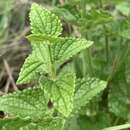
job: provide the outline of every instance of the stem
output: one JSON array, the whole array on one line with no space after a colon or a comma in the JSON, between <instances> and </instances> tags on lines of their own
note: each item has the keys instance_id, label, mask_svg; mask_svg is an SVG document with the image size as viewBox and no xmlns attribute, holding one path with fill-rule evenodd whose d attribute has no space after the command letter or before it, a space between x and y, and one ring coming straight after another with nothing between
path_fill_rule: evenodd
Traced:
<instances>
[{"instance_id":1,"label":"stem","mask_svg":"<svg viewBox=\"0 0 130 130\"><path fill-rule=\"evenodd\" d=\"M115 126L103 129L101 130L120 130L128 128L130 128L130 124L125 124L123 125Z\"/></svg>"},{"instance_id":2,"label":"stem","mask_svg":"<svg viewBox=\"0 0 130 130\"><path fill-rule=\"evenodd\" d=\"M109 61L109 42L108 37L105 33L105 43L106 55L106 60L108 64Z\"/></svg>"},{"instance_id":3,"label":"stem","mask_svg":"<svg viewBox=\"0 0 130 130\"><path fill-rule=\"evenodd\" d=\"M103 4L102 0L99 0L100 8L104 7L103 6Z\"/></svg>"},{"instance_id":4,"label":"stem","mask_svg":"<svg viewBox=\"0 0 130 130\"><path fill-rule=\"evenodd\" d=\"M86 50L83 54L84 58L83 56L83 65L85 65L84 68L84 75L85 77L88 71L91 76L94 74L93 71L92 62L90 50L89 48L87 49ZM86 62L86 58L87 60L89 62ZM87 68L87 69L86 70L86 68Z\"/></svg>"},{"instance_id":5,"label":"stem","mask_svg":"<svg viewBox=\"0 0 130 130\"><path fill-rule=\"evenodd\" d=\"M91 75L93 75L93 70L91 58L90 49L87 50L88 55L88 59L89 65L91 71Z\"/></svg>"},{"instance_id":6,"label":"stem","mask_svg":"<svg viewBox=\"0 0 130 130\"><path fill-rule=\"evenodd\" d=\"M105 47L106 57L106 61L108 64L109 60L109 39L106 31L106 27L107 26L103 25L104 31L105 35L104 33L105 39Z\"/></svg>"},{"instance_id":7,"label":"stem","mask_svg":"<svg viewBox=\"0 0 130 130\"><path fill-rule=\"evenodd\" d=\"M56 78L56 72L55 65L52 58L51 51L51 46L49 44L48 46L50 57L50 76L54 81Z\"/></svg>"}]
</instances>

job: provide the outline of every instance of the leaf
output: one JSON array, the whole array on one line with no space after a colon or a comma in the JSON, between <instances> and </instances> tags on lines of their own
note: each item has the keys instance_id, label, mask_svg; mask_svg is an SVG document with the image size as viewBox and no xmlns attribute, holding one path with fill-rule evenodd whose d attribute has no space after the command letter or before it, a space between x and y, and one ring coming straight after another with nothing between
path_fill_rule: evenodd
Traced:
<instances>
[{"instance_id":1,"label":"leaf","mask_svg":"<svg viewBox=\"0 0 130 130\"><path fill-rule=\"evenodd\" d=\"M88 22L86 23L89 25L90 23L90 25L94 24L94 25L98 24L102 24L107 23L112 21L112 19L113 19L111 14L110 13L106 11L96 10L92 9L94 10L90 10L86 16L87 17L83 19Z\"/></svg>"},{"instance_id":2,"label":"leaf","mask_svg":"<svg viewBox=\"0 0 130 130\"><path fill-rule=\"evenodd\" d=\"M56 117L55 118L51 118L45 119L41 121L40 120L37 124L37 126L40 126L42 128L44 128L40 130L62 130L62 129L64 125L64 120L62 118Z\"/></svg>"},{"instance_id":3,"label":"leaf","mask_svg":"<svg viewBox=\"0 0 130 130\"><path fill-rule=\"evenodd\" d=\"M73 74L69 73L67 74L66 74L59 76L59 78L54 81L53 80L49 80L43 81L43 85L45 88L45 89L50 96L51 100L54 102L56 109L60 112L65 116L67 117L71 112L73 108L73 99L75 87L75 76Z\"/></svg>"},{"instance_id":4,"label":"leaf","mask_svg":"<svg viewBox=\"0 0 130 130\"><path fill-rule=\"evenodd\" d=\"M93 43L92 41L88 41L84 39L79 38L59 37L48 36L36 34L32 34L27 37L30 41L32 41L36 43L36 42L40 42L42 45L44 40L45 41L46 41L50 43L51 47L51 53L53 58L53 62L54 61L58 63L61 64L67 60L71 57L75 55L84 49L90 47Z\"/></svg>"},{"instance_id":5,"label":"leaf","mask_svg":"<svg viewBox=\"0 0 130 130\"><path fill-rule=\"evenodd\" d=\"M56 36L60 35L60 34L62 30L62 25L60 20L56 15L51 12L47 10L42 8L42 7L35 3L33 3L31 9L30 15L31 27L32 33L37 34L41 33L40 34L52 35Z\"/></svg>"},{"instance_id":6,"label":"leaf","mask_svg":"<svg viewBox=\"0 0 130 130\"><path fill-rule=\"evenodd\" d=\"M61 129L63 126L63 120L58 118L49 118L36 121L35 122L30 120L31 119L24 119L16 118L12 118L10 119L6 119L0 120L0 129L3 130L61 130Z\"/></svg>"},{"instance_id":7,"label":"leaf","mask_svg":"<svg viewBox=\"0 0 130 130\"><path fill-rule=\"evenodd\" d=\"M47 96L45 95L44 91L41 87L37 87L35 88L29 89L22 91L18 91L11 94L10 94L0 97L0 110L19 116L23 118L26 117L37 118L41 118L47 114L48 113L49 113L47 105L49 100Z\"/></svg>"},{"instance_id":8,"label":"leaf","mask_svg":"<svg viewBox=\"0 0 130 130\"><path fill-rule=\"evenodd\" d=\"M86 39L67 38L67 37L60 40L52 46L52 53L55 61L60 64L64 62L81 51L86 48L90 47L93 43L93 42L85 40Z\"/></svg>"},{"instance_id":9,"label":"leaf","mask_svg":"<svg viewBox=\"0 0 130 130\"><path fill-rule=\"evenodd\" d=\"M76 90L74 98L74 111L79 109L83 106L85 106L88 102L89 104L89 101L99 93L105 89L107 85L107 82L94 78L86 77L88 78L82 79L78 79L76 82Z\"/></svg>"},{"instance_id":10,"label":"leaf","mask_svg":"<svg viewBox=\"0 0 130 130\"><path fill-rule=\"evenodd\" d=\"M26 126L21 129L23 130L61 130L63 126L63 120L59 118L48 118L46 119L38 120L37 122L33 122Z\"/></svg>"},{"instance_id":11,"label":"leaf","mask_svg":"<svg viewBox=\"0 0 130 130\"><path fill-rule=\"evenodd\" d=\"M17 84L22 84L29 83L35 81L35 79L39 77L38 75L40 75L40 73L48 73L49 69L49 64L50 64L49 60L50 61L48 49L47 45L42 44L38 43L40 44L36 44L32 43L33 50L32 52L25 61L21 69L18 80L17 79Z\"/></svg>"},{"instance_id":12,"label":"leaf","mask_svg":"<svg viewBox=\"0 0 130 130\"><path fill-rule=\"evenodd\" d=\"M24 65L23 65L19 74L19 77L17 81L17 84L28 83L34 80L36 76L36 74L42 65L43 63L34 57L34 55L29 55L29 57L25 60Z\"/></svg>"},{"instance_id":13,"label":"leaf","mask_svg":"<svg viewBox=\"0 0 130 130\"><path fill-rule=\"evenodd\" d=\"M22 130L20 128L24 127L29 124L30 124L30 120L26 119L14 118L10 118L8 119L4 119L0 120L0 130Z\"/></svg>"}]
</instances>

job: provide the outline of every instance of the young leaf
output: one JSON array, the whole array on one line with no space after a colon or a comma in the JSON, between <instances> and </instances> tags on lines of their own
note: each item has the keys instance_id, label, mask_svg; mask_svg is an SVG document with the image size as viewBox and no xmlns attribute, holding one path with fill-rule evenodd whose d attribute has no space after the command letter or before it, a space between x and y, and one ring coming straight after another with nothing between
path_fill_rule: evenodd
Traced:
<instances>
[{"instance_id":1,"label":"young leaf","mask_svg":"<svg viewBox=\"0 0 130 130\"><path fill-rule=\"evenodd\" d=\"M39 33L41 34L52 35L56 36L60 35L60 34L62 30L62 26L61 22L57 16L51 12L47 10L42 8L42 6L37 5L39 4L33 3L35 4L32 4L30 15L31 27L32 33L39 34Z\"/></svg>"},{"instance_id":2,"label":"young leaf","mask_svg":"<svg viewBox=\"0 0 130 130\"><path fill-rule=\"evenodd\" d=\"M56 41L58 42L53 44L55 45L52 45L52 53L55 61L58 61L56 62L60 64L62 63L69 59L71 57L75 55L84 49L89 47L93 44L92 43L91 41L88 41L84 39L69 38L65 37L67 38L61 38L63 39Z\"/></svg>"},{"instance_id":3,"label":"young leaf","mask_svg":"<svg viewBox=\"0 0 130 130\"><path fill-rule=\"evenodd\" d=\"M44 116L46 115L48 111L47 112L48 108L47 105L49 100L45 94L44 95L44 90L42 88L38 87L36 87L36 88L24 90L25 91L18 91L14 93L10 94L0 97L0 110L16 115L17 115L24 118L24 117L39 118L43 117L44 114Z\"/></svg>"},{"instance_id":4,"label":"young leaf","mask_svg":"<svg viewBox=\"0 0 130 130\"><path fill-rule=\"evenodd\" d=\"M36 75L36 74L40 68L42 66L43 62L37 59L35 59L34 55L30 55L25 61L23 67L22 65L21 71L19 75L19 77L17 81L17 85L18 84L24 83L22 84L26 83L29 83L35 79Z\"/></svg>"},{"instance_id":5,"label":"young leaf","mask_svg":"<svg viewBox=\"0 0 130 130\"><path fill-rule=\"evenodd\" d=\"M25 119L15 118L12 118L8 119L4 119L0 120L0 130L22 130L20 128L24 127L29 124L30 124L31 120Z\"/></svg>"},{"instance_id":6,"label":"young leaf","mask_svg":"<svg viewBox=\"0 0 130 130\"><path fill-rule=\"evenodd\" d=\"M58 117L54 118L48 118L41 121L37 122L37 127L38 127L42 128L39 130L62 130L62 129L64 125L64 120ZM29 130L30 130L30 129L29 128Z\"/></svg>"},{"instance_id":7,"label":"young leaf","mask_svg":"<svg viewBox=\"0 0 130 130\"><path fill-rule=\"evenodd\" d=\"M89 78L82 79L78 79L76 82L76 90L74 98L74 110L77 110L81 108L79 107L81 107L87 104L87 102L88 104L90 100L100 92L104 90L106 88L107 82L94 78L87 77Z\"/></svg>"},{"instance_id":8,"label":"young leaf","mask_svg":"<svg viewBox=\"0 0 130 130\"><path fill-rule=\"evenodd\" d=\"M57 108L59 112L61 112L64 116L68 116L71 112L73 108L73 99L75 87L75 76L73 74L69 73L67 74L61 75L58 79L54 81L50 80L43 81L43 86L44 84L45 89L50 96L51 100L56 104L56 108Z\"/></svg>"}]
</instances>

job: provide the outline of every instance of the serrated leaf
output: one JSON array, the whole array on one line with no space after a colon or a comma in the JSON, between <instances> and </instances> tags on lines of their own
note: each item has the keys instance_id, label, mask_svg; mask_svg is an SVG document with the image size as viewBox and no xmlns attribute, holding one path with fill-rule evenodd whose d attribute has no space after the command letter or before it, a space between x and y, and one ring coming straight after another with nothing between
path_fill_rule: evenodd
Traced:
<instances>
[{"instance_id":1,"label":"serrated leaf","mask_svg":"<svg viewBox=\"0 0 130 130\"><path fill-rule=\"evenodd\" d=\"M58 62L60 64L61 64L67 60L71 57L75 55L79 52L86 48L90 47L93 43L92 41L88 41L84 39L80 38L63 37L56 37L36 34L31 34L33 35L29 35L28 38L29 40L34 42L38 44L43 44L43 41L46 41L50 43L51 47L51 52L53 59L53 61Z\"/></svg>"},{"instance_id":2,"label":"serrated leaf","mask_svg":"<svg viewBox=\"0 0 130 130\"><path fill-rule=\"evenodd\" d=\"M29 124L30 124L31 121L27 119L14 118L11 118L7 119L1 119L0 122L0 130L20 130L20 128L24 127Z\"/></svg>"},{"instance_id":3,"label":"serrated leaf","mask_svg":"<svg viewBox=\"0 0 130 130\"><path fill-rule=\"evenodd\" d=\"M74 98L74 111L80 109L80 107L81 107L87 104L88 102L89 104L89 101L99 93L105 89L107 84L107 82L94 78L88 77L84 79L78 79L76 82L76 90Z\"/></svg>"},{"instance_id":4,"label":"serrated leaf","mask_svg":"<svg viewBox=\"0 0 130 130\"><path fill-rule=\"evenodd\" d=\"M41 87L37 87L35 88L29 89L22 91L18 91L14 93L10 94L0 97L0 110L22 117L40 118L44 116L49 112L48 109L47 104L49 100L47 96L45 95L44 91Z\"/></svg>"},{"instance_id":5,"label":"serrated leaf","mask_svg":"<svg viewBox=\"0 0 130 130\"><path fill-rule=\"evenodd\" d=\"M43 6L39 6L39 5L35 3L33 4L32 5L30 15L31 27L32 33L38 34L41 33L39 34L44 34L48 35L47 34L56 36L60 35L60 34L62 30L62 25L60 20L56 15L49 11L43 8L41 7Z\"/></svg>"},{"instance_id":6,"label":"serrated leaf","mask_svg":"<svg viewBox=\"0 0 130 130\"><path fill-rule=\"evenodd\" d=\"M54 43L54 45L52 47L52 53L55 61L58 61L56 62L60 64L62 63L69 59L71 57L75 55L84 49L90 47L93 43L93 42L85 40L86 39L67 38L67 37L62 39L58 41L56 42L58 43Z\"/></svg>"},{"instance_id":7,"label":"serrated leaf","mask_svg":"<svg viewBox=\"0 0 130 130\"><path fill-rule=\"evenodd\" d=\"M35 79L39 77L40 75L40 73L48 73L49 69L49 62L50 64L49 60L50 61L48 49L47 45L42 44L38 43L40 44L36 44L32 43L32 49L33 47L32 55L31 53L25 61L21 69L18 80L17 79L17 84L22 84L29 83L35 81Z\"/></svg>"},{"instance_id":8,"label":"serrated leaf","mask_svg":"<svg viewBox=\"0 0 130 130\"><path fill-rule=\"evenodd\" d=\"M37 59L35 59L37 58L33 56L35 55L30 55L25 61L23 66L22 66L21 70L19 74L19 77L17 81L17 85L18 84L24 83L22 84L27 83L28 83L32 81L36 78L36 74L40 68L42 66L43 62Z\"/></svg>"},{"instance_id":9,"label":"serrated leaf","mask_svg":"<svg viewBox=\"0 0 130 130\"><path fill-rule=\"evenodd\" d=\"M129 88L130 83L127 83L126 80L125 70L126 72L125 64L122 64L120 69L119 70L115 75L115 76L112 81L110 85L110 88L108 98L108 103L109 111L110 111L116 115L116 116L126 119L130 119L130 112L129 108L130 102L130 86Z\"/></svg>"},{"instance_id":10,"label":"serrated leaf","mask_svg":"<svg viewBox=\"0 0 130 130\"><path fill-rule=\"evenodd\" d=\"M23 130L61 130L63 126L63 120L59 118L49 118L47 119L43 119L36 122L33 122L26 126L21 129Z\"/></svg>"},{"instance_id":11,"label":"serrated leaf","mask_svg":"<svg viewBox=\"0 0 130 130\"><path fill-rule=\"evenodd\" d=\"M75 87L75 76L73 74L69 73L67 74L61 75L59 78L54 81L50 80L43 81L43 85L45 88L45 89L50 96L51 100L54 102L55 106L59 112L63 114L64 116L68 116L71 112L73 108L73 99Z\"/></svg>"}]
</instances>

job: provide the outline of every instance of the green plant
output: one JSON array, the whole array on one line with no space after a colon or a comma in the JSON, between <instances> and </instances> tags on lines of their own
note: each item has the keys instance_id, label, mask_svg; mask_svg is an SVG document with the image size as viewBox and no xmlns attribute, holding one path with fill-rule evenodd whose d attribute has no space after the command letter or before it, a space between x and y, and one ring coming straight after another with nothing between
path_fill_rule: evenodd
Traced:
<instances>
[{"instance_id":1,"label":"green plant","mask_svg":"<svg viewBox=\"0 0 130 130\"><path fill-rule=\"evenodd\" d=\"M57 16L49 11L34 3L31 8L30 16L31 26L31 30L32 34L27 37L31 43L32 48L32 52L25 61L23 65L18 79L16 84L22 84L29 83L35 86L32 88L21 91L17 91L13 93L0 97L0 110L8 113L9 117L6 119L0 120L0 130L34 130L62 130L60 129L69 130L69 122L79 114L79 110L83 107L90 102L90 100L94 97L100 92L105 89L107 83L99 79L87 76L81 79L76 77L74 72L66 65L62 65L68 61L68 60L81 51L91 46L93 42L83 39L79 38L65 37L61 37L60 35L62 31L62 26L61 22Z\"/></svg>"},{"instance_id":2,"label":"green plant","mask_svg":"<svg viewBox=\"0 0 130 130\"><path fill-rule=\"evenodd\" d=\"M65 22L67 24L70 35L80 35L85 38L94 41L94 45L90 48L87 49L79 54L78 56L74 57L73 64L74 64L77 77L84 77L87 75L101 79L107 81L107 89L104 90L102 95L97 98L93 98L90 103L81 109L81 116L75 119L77 123L75 123L75 129L86 130L100 130L106 127L124 124L130 122L130 111L129 107L130 103L130 88L129 86L130 82L129 78L130 72L129 70L130 66L130 44L129 46L130 38L130 13L129 8L130 4L129 1L119 0L114 0L110 1L106 0L68 0L62 5L55 7L53 11L59 15ZM126 124L118 127L107 128L112 130L119 129L124 129L130 126Z\"/></svg>"}]
</instances>

